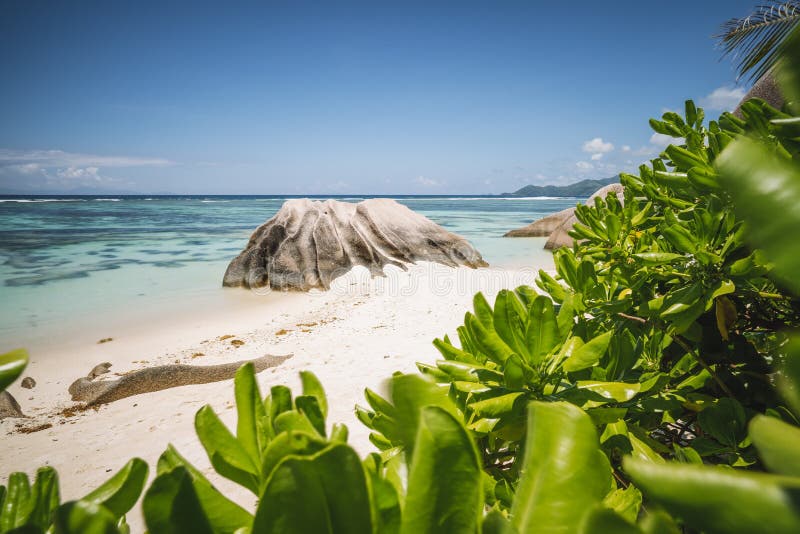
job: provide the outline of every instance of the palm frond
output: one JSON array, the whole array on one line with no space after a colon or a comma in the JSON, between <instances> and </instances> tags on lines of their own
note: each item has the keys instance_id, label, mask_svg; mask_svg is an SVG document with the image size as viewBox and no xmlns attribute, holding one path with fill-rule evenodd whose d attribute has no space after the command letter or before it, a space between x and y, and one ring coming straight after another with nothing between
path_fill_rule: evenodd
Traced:
<instances>
[{"instance_id":1,"label":"palm frond","mask_svg":"<svg viewBox=\"0 0 800 534\"><path fill-rule=\"evenodd\" d=\"M750 79L755 80L763 76L775 63L780 56L788 37L800 22L800 1L794 0L781 2L774 0L769 4L758 6L754 13L744 18L734 18L723 24L721 33L715 36L724 52L722 56L732 55L737 65L740 77L750 72Z\"/></svg>"}]
</instances>

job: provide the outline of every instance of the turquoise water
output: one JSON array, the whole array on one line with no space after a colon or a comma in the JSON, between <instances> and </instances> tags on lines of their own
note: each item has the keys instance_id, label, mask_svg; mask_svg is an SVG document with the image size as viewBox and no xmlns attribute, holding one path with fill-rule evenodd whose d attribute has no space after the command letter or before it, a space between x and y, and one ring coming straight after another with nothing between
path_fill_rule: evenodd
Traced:
<instances>
[{"instance_id":1,"label":"turquoise water","mask_svg":"<svg viewBox=\"0 0 800 534\"><path fill-rule=\"evenodd\" d=\"M32 343L44 337L68 336L81 320L99 324L135 310L141 314L175 312L207 297L222 295L221 280L228 262L244 247L252 231L276 213L287 197L110 197L28 198L0 197L0 347ZM504 232L575 204L581 199L512 199L467 197L394 197L400 202L470 240L492 266L518 267L538 263L548 254L542 250L543 239L502 239ZM338 199L357 202L361 197L342 197Z\"/></svg>"}]
</instances>

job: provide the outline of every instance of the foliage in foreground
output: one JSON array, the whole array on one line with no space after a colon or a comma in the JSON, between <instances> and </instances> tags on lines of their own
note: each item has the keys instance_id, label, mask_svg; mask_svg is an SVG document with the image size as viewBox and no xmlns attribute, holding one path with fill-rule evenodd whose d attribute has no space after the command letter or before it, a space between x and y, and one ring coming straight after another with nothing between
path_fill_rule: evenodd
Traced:
<instances>
[{"instance_id":1,"label":"foliage in foreground","mask_svg":"<svg viewBox=\"0 0 800 534\"><path fill-rule=\"evenodd\" d=\"M527 421L525 411L530 400L569 402L587 411L601 432L601 444L623 488L628 481L620 460L627 453L656 463L667 459L759 469L760 463L747 432L748 420L762 412L797 421L773 391L771 373L784 359L785 329L798 325L798 300L784 287L791 284L791 269L783 268L784 261L798 258L791 246L769 255L746 240L769 226L752 233L735 212L733 199L723 190L714 164L721 147L737 140L734 150L747 149L751 135L760 135L772 150L797 155L794 139L785 133L786 116L760 102L744 104L745 122L728 115L707 129L702 124L702 111L687 103L687 121L668 113L657 127L686 137L686 147L671 146L637 176L623 175L625 190L624 206L613 194L591 206L579 207L574 235L581 240L574 248L556 252L557 279L541 271L538 283L546 295L539 295L529 286L499 293L492 307L480 293L474 297L474 309L458 329L459 347L447 337L434 343L445 358L434 365L419 364L419 370L447 387L477 441L487 471L496 482L494 497L507 506L518 483ZM372 391L366 391L371 410L358 409L359 418L373 430L372 442L385 451L406 443L393 414ZM787 227L768 237L786 246ZM742 162L730 167L745 168Z\"/></svg>"},{"instance_id":2,"label":"foliage in foreground","mask_svg":"<svg viewBox=\"0 0 800 534\"><path fill-rule=\"evenodd\" d=\"M796 423L797 418L774 391L773 374L785 361L786 331L800 324L797 277L800 255L795 239L800 201L800 174L795 162L800 155L800 119L755 99L742 105L743 120L728 113L704 126L704 113L688 100L684 118L670 112L651 124L656 131L678 139L635 176L623 174L624 200L612 194L590 206L577 206L576 246L555 252L556 278L541 271L537 283L545 296L528 287L498 293L493 308L480 293L458 332L458 345L446 337L434 343L445 358L434 365L418 364L419 370L446 386L478 443L486 470L496 482L492 497L508 508L518 485L527 421L525 410L530 400L570 402L586 411L600 430L602 447L622 489L631 481L620 461L625 454L658 464L667 459L759 470L764 467L747 432L749 420L764 413ZM392 413L372 391L366 391L371 410L358 409L359 418L374 431L371 441L383 451L407 445Z\"/></svg>"},{"instance_id":3,"label":"foliage in foreground","mask_svg":"<svg viewBox=\"0 0 800 534\"><path fill-rule=\"evenodd\" d=\"M541 273L539 283L546 297L527 287L500 293L493 309L480 294L459 332L460 349L447 338L435 342L446 360L419 368L439 384L414 374L394 376L389 400L366 391L371 410L358 409L358 417L374 431L371 438L381 451L361 459L348 444L346 427L326 425L327 403L322 387L311 373L302 374L303 394L295 398L286 387L276 386L262 399L251 364L240 369L234 382L238 423L232 433L207 405L196 414L196 430L215 472L252 492L258 501L251 511L230 500L170 445L159 460L156 478L145 494L141 508L150 533L307 532L476 532L518 534L533 532L800 532L800 428L800 342L783 331L797 326L800 256L794 233L800 226L800 118L754 100L742 106L743 120L728 114L704 127L702 112L687 102L685 119L669 112L653 128L684 140L634 175L624 175L624 204L612 196L578 209L577 246L556 254L557 278ZM32 486L26 476L15 472L0 492L0 532L124 532L124 515L138 501L148 468L136 458L100 488L77 501L61 504L54 470L41 468ZM786 57L781 73L790 103L800 97L800 47ZM0 390L19 377L27 359L23 351L0 356Z\"/></svg>"}]
</instances>

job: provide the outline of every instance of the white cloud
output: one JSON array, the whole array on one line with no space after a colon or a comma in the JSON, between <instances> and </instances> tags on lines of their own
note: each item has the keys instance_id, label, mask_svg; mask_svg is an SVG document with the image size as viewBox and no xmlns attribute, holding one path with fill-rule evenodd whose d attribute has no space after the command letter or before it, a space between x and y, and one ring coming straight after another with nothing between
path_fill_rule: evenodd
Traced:
<instances>
[{"instance_id":1,"label":"white cloud","mask_svg":"<svg viewBox=\"0 0 800 534\"><path fill-rule=\"evenodd\" d=\"M603 141L603 138L597 137L587 141L583 144L582 149L585 152L593 154L601 154L610 152L614 149L614 145L612 143Z\"/></svg>"},{"instance_id":2,"label":"white cloud","mask_svg":"<svg viewBox=\"0 0 800 534\"><path fill-rule=\"evenodd\" d=\"M57 176L61 178L71 179L86 178L93 178L98 181L101 179L98 173L99 169L96 167L76 168L78 167L69 167L65 169L59 169L57 172Z\"/></svg>"},{"instance_id":3,"label":"white cloud","mask_svg":"<svg viewBox=\"0 0 800 534\"><path fill-rule=\"evenodd\" d=\"M734 109L746 94L745 88L737 87L723 86L713 90L710 94L700 100L700 105L705 108L712 110L723 111L730 111Z\"/></svg>"},{"instance_id":4,"label":"white cloud","mask_svg":"<svg viewBox=\"0 0 800 534\"><path fill-rule=\"evenodd\" d=\"M596 154L592 154L590 159L594 161L596 161L602 159L603 155L603 153L594 153Z\"/></svg>"},{"instance_id":5,"label":"white cloud","mask_svg":"<svg viewBox=\"0 0 800 534\"><path fill-rule=\"evenodd\" d=\"M579 161L576 163L576 167L580 170L578 171L588 171L594 169L594 165L588 162L584 161Z\"/></svg>"},{"instance_id":6,"label":"white cloud","mask_svg":"<svg viewBox=\"0 0 800 534\"><path fill-rule=\"evenodd\" d=\"M38 165L42 167L129 167L152 166L167 166L174 163L162 158L146 158L122 156L103 156L87 154L71 153L59 150L28 150L0 149L0 166L21 165Z\"/></svg>"},{"instance_id":7,"label":"white cloud","mask_svg":"<svg viewBox=\"0 0 800 534\"><path fill-rule=\"evenodd\" d=\"M623 145L621 148L622 152L629 152L631 151L631 147L628 145Z\"/></svg>"},{"instance_id":8,"label":"white cloud","mask_svg":"<svg viewBox=\"0 0 800 534\"><path fill-rule=\"evenodd\" d=\"M147 158L123 156L104 156L67 152L60 150L21 150L0 148L0 175L30 185L38 182L50 186L56 186L68 189L84 186L123 186L132 184L121 179L108 176L101 170L105 168L161 167L173 164L170 160L159 158Z\"/></svg>"},{"instance_id":9,"label":"white cloud","mask_svg":"<svg viewBox=\"0 0 800 534\"><path fill-rule=\"evenodd\" d=\"M427 178L423 176L419 176L415 179L415 183L424 187L433 187L438 186L443 184L433 179Z\"/></svg>"}]
</instances>

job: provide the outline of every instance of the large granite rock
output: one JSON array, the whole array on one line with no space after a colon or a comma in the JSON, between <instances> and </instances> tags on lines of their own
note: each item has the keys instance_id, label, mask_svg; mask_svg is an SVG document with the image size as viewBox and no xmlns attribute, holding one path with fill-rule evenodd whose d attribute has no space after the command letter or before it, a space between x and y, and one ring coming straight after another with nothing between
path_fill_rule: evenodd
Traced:
<instances>
[{"instance_id":1,"label":"large granite rock","mask_svg":"<svg viewBox=\"0 0 800 534\"><path fill-rule=\"evenodd\" d=\"M574 212L575 208L568 208L559 212L547 216L531 223L527 226L509 231L502 237L547 237L551 235L553 231L561 225L565 219L571 216Z\"/></svg>"},{"instance_id":2,"label":"large granite rock","mask_svg":"<svg viewBox=\"0 0 800 534\"><path fill-rule=\"evenodd\" d=\"M781 109L785 102L784 97L778 83L773 75L772 71L769 71L755 83L752 87L739 103L733 113L737 116L741 118L741 105L749 100L753 98L758 98L765 101L774 108Z\"/></svg>"},{"instance_id":3,"label":"large granite rock","mask_svg":"<svg viewBox=\"0 0 800 534\"><path fill-rule=\"evenodd\" d=\"M465 239L446 230L425 217L390 199L369 199L356 204L332 200L314 201L307 199L293 199L286 201L275 216L255 230L246 248L229 264L223 280L223 286L254 288L267 287L284 290L328 289L332 280L358 265L367 267L373 275L380 275L387 264L405 269L406 264L418 261L431 261L454 267L462 265L474 268L488 265L477 250Z\"/></svg>"},{"instance_id":4,"label":"large granite rock","mask_svg":"<svg viewBox=\"0 0 800 534\"><path fill-rule=\"evenodd\" d=\"M578 222L573 207L573 212L567 217L562 222L550 235L544 247L545 249L552 250L567 246L573 246L574 240L569 234L576 222ZM587 205L593 205L595 197L605 199L607 195L612 193L616 195L620 202L624 202L623 194L624 190L623 186L618 183L605 186L593 194L587 201Z\"/></svg>"}]
</instances>

